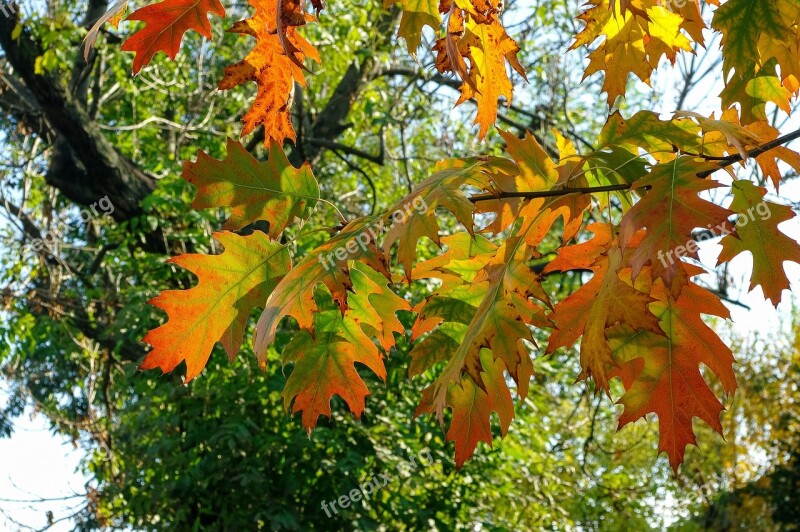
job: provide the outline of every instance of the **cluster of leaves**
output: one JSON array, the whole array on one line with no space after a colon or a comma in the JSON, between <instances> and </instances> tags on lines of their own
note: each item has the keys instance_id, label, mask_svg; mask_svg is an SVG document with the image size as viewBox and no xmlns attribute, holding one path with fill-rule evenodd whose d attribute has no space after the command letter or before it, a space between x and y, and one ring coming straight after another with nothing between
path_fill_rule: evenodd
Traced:
<instances>
[{"instance_id":1,"label":"cluster of leaves","mask_svg":"<svg viewBox=\"0 0 800 532\"><path fill-rule=\"evenodd\" d=\"M496 412L504 435L514 415L512 392L524 400L532 375L533 330L551 330L547 352L574 345L581 337L581 378L592 378L598 389L610 393L610 380L618 377L623 385L621 426L655 413L660 421L660 446L677 470L688 444L696 443L691 421L697 416L719 432L723 405L699 369L706 365L729 395L736 389L732 352L703 321L703 315L730 317L719 297L691 280L703 271L689 261L696 258L695 229L724 236L720 263L748 251L754 258L753 280L776 305L789 284L782 263L800 260L800 246L776 228L794 215L788 207L765 201L767 189L730 173L733 182L715 178L720 171L753 159L776 189L781 182L779 160L800 171L800 154L782 147L787 140L765 120L768 101L783 108L800 87L792 69L800 60L797 44L797 3L729 0L715 11L713 27L721 32L727 85L721 119L683 112L666 121L645 110L627 119L612 113L589 153L580 153L570 141L555 132L557 150L546 150L532 135L521 139L502 132L508 157L479 157L439 162L431 175L386 213L344 221L330 230L332 238L293 260L285 230L296 221L305 221L320 203L319 187L309 167L294 168L283 153L282 142L295 138L290 112L294 83L303 83L304 59L319 60L317 51L297 30L313 19L300 1L252 0L253 17L235 24L231 31L256 37L256 47L242 62L227 69L219 88L229 89L251 79L258 84L257 97L244 119L244 135L262 125L270 154L266 162L258 162L235 140L222 161L203 155L184 165L184 178L198 187L194 208L231 208L231 216L215 238L226 248L220 256L183 255L172 260L199 277L195 288L161 293L152 303L167 312L169 320L144 338L153 347L141 367L170 371L185 362L187 382L201 372L215 343L222 343L231 358L238 354L251 310L265 307L256 327L255 354L266 365L280 324L290 322L298 331L280 355L294 367L283 391L286 407L302 413L303 426L311 430L321 415L331 416L331 397L340 395L356 415L362 414L369 391L355 364L364 365L381 379L386 375L384 359L406 330L397 314L415 312L409 375L437 374L423 393L416 414L433 413L444 424L446 409L452 411L447 438L455 442L457 465L465 463L480 441L492 443L491 415ZM525 76L515 57L519 49L500 23L501 4L490 0L421 2L404 0L401 33L413 52L425 25L439 30L445 13L445 36L436 41L437 68L461 78L461 101L476 100L481 138L496 118L498 99L512 97L508 66ZM672 11L656 0L593 1L581 16L586 28L576 36L575 47L603 40L591 54L587 75L604 70L610 104L624 93L629 72L646 81L661 59L703 43L703 23L696 0ZM160 49L174 57L186 29L209 33L207 13L223 14L217 0L169 0L135 11L129 18L146 22L122 47L137 52L136 71ZM553 302L541 283L550 273L592 271L592 280L565 300ZM402 279L431 287L428 297L412 306L394 284ZM441 213L449 212L466 231L440 239ZM447 249L429 260L415 261L422 237ZM734 196L728 209L709 201L706 193L721 188ZM546 249L544 237L558 231L562 239L559 249ZM763 203L774 215L756 220L752 211ZM764 26L748 24L754 8L760 13ZM395 254L403 275L391 273Z\"/></svg>"}]
</instances>

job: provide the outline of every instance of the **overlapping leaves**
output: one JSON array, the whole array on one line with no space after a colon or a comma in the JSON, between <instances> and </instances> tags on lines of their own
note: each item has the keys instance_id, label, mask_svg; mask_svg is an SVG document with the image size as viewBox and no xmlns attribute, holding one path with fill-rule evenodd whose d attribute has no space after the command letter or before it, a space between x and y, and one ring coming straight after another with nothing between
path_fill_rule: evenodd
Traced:
<instances>
[{"instance_id":1,"label":"overlapping leaves","mask_svg":"<svg viewBox=\"0 0 800 532\"><path fill-rule=\"evenodd\" d=\"M800 71L798 67L800 28L800 3L796 0L727 0L715 11L712 26L722 34L723 66L727 86L721 95L726 107L737 103L741 106L742 122L749 123L766 119L766 104L772 101L786 112L790 112L789 98L800 94Z\"/></svg>"},{"instance_id":2,"label":"overlapping leaves","mask_svg":"<svg viewBox=\"0 0 800 532\"><path fill-rule=\"evenodd\" d=\"M602 71L606 73L603 88L607 94L609 105L613 105L617 97L624 95L629 74L634 74L642 81L649 83L650 76L664 57L674 62L679 51L691 51L692 38L702 43L702 31L705 27L699 12L697 0L677 3L682 7L671 10L672 2L665 6L658 0L629 0L619 5L618 0L589 0L588 7L579 18L586 25L576 37L573 48L589 45L600 39L600 44L589 54L589 63L585 72L586 76Z\"/></svg>"},{"instance_id":3,"label":"overlapping leaves","mask_svg":"<svg viewBox=\"0 0 800 532\"><path fill-rule=\"evenodd\" d=\"M507 33L500 20L502 2L486 1L445 0L441 4L442 11L448 13L446 34L435 43L433 50L437 54L436 67L441 73L454 73L462 79L461 94L456 106L474 98L477 105L475 123L479 125L479 137L483 138L497 118L498 100L503 99L510 105L513 94L513 87L509 75L509 66L525 80L525 72L517 58L519 46Z\"/></svg>"},{"instance_id":4,"label":"overlapping leaves","mask_svg":"<svg viewBox=\"0 0 800 532\"><path fill-rule=\"evenodd\" d=\"M731 211L702 198L705 192L723 186L707 177L720 167L700 154L682 155L679 150L702 147L713 154L744 152L761 137L739 126L723 128L711 118L682 115L668 122L651 115L638 115L627 121L619 118L604 129L597 150L580 156L567 140L559 139L560 160L553 160L531 136L519 140L504 133L511 159L493 157L445 162L413 192L381 216L355 219L288 269L288 251L276 241L293 219L306 217L319 191L308 168L292 168L279 146L272 144L267 162L258 163L232 140L225 160L203 156L185 166L184 176L198 187L197 207L232 207L229 225L237 229L260 220L269 222L269 234L257 232L247 238L220 232L225 254L209 257L185 256L173 260L198 275L199 284L185 293L167 291L152 302L168 312L170 320L145 339L155 347L142 366L170 370L185 360L189 379L202 369L215 342L221 341L232 357L238 349L247 315L253 307L265 307L255 332L255 354L266 365L279 327L298 328L281 356L293 368L285 389L286 407L301 412L306 428L314 428L320 416L329 416L332 396L339 395L358 416L369 392L357 368L362 365L383 378L383 358L405 332L397 312L412 310L408 302L394 294L388 260L396 244L407 281L436 280L441 284L416 308L409 375L433 373L436 377L424 392L417 413L434 413L444 424L446 409L451 411L447 438L455 441L457 464L462 464L481 442L492 443L492 415L497 413L503 435L513 416L512 395L525 398L533 371L534 330L553 329L547 351L571 346L581 337L581 378L592 378L599 388L611 392L610 379L618 376L624 385L622 425L653 412L661 424L661 445L677 468L687 444L695 442L690 421L697 416L718 430L722 405L700 375L700 364L709 367L723 382L728 393L735 389L731 353L702 321L702 313L728 317L716 296L690 281L699 271L683 261L695 255L682 246L697 228L729 229L729 215L753 213L764 191L737 181ZM784 206L766 204L775 217L748 224L724 240L722 261L749 250L755 257L754 283L763 285L776 303L787 282L781 263L800 259L800 248L775 228L792 214ZM595 237L561 249L555 259L538 273L531 265L542 258L545 239L559 227L564 241L578 237L590 201L584 191L590 182L626 193L633 204L618 224L599 223L586 227ZM592 279L567 299L554 304L542 284L543 276L578 270L592 272ZM415 265L416 250L423 236L447 250L440 255ZM449 211L468 231L440 239L441 211ZM251 257L243 253L242 238L262 243ZM191 341L212 313L225 317ZM505 235L498 244L477 234ZM481 228L475 223L489 215L495 218ZM687 387L699 391L687 399Z\"/></svg>"},{"instance_id":5,"label":"overlapping leaves","mask_svg":"<svg viewBox=\"0 0 800 532\"><path fill-rule=\"evenodd\" d=\"M331 237L302 254L292 268L286 229L310 216L321 194L309 167L293 168L283 151L282 141L295 139L289 113L293 84L304 82L303 63L318 53L297 31L313 18L295 1L250 0L255 13L230 30L256 38L255 47L242 62L227 69L220 86L227 89L255 80L259 92L245 118L244 134L262 125L269 150L267 162L258 162L237 142L229 141L227 157L219 161L204 154L184 166L184 178L198 187L193 207L231 209L224 230L250 230L248 237L225 231L214 235L225 250L217 256L185 255L170 260L198 277L196 285L188 290L164 292L150 302L168 313L168 320L144 338L153 348L141 367L170 371L185 362L187 381L200 373L218 341L232 358L240 348L251 310L264 307L255 329L254 351L262 365L279 355L291 369L284 392L286 408L300 413L308 430L331 413L331 398L338 396L359 416L370 392L364 380L364 367L379 378L386 376L383 361L406 331L397 313L414 312L409 376L429 379L416 412L436 414L455 443L456 464L461 465L482 441L490 445L495 431L505 435L514 415L513 396L525 398L533 372L534 337L550 330L547 354L580 342L580 375L608 394L620 391L621 426L654 413L659 420L661 449L677 469L689 444L697 443L691 423L697 417L719 432L723 403L706 380L718 380L726 395L734 392L733 354L705 322L704 316L730 317L718 296L696 282L697 229L723 236L720 263L749 251L753 258L752 282L776 305L789 285L785 262L800 262L800 246L777 227L794 216L790 207L765 199L767 190L745 180L716 181L717 171L753 161L777 191L785 163L800 171L800 155L784 146L763 112L770 101L785 109L800 87L797 75L799 2L727 0L714 13L714 28L723 33L726 105L740 103L741 112L727 107L718 119L682 111L669 121L644 110L628 118L613 113L589 152L583 154L556 132L557 160L530 135L520 139L501 131L508 157L484 157L443 161L411 193L381 215L357 218L330 230ZM435 44L438 71L455 73L462 81L460 102L475 99L481 138L496 119L498 100L511 101L510 67L524 77L516 45L501 25L501 4L492 0L399 1L404 11L399 32L413 52L420 44L425 26L446 32ZM657 0L592 0L581 17L585 25L574 46L598 44L591 53L587 74L603 70L610 104L623 93L630 72L646 82L659 62L702 42L703 23L695 1L671 7ZM207 12L221 14L213 1L167 0L136 12L146 27L131 38L137 71L161 49L173 57L187 29L209 34ZM592 274L583 286L562 301L553 301L545 277ZM406 281L425 285L427 296L412 308L392 285L402 277L391 273L395 255ZM445 250L418 263L419 246L431 243ZM275 352L278 330L291 330L292 338L279 354ZM710 192L731 191L733 199L728 208L712 200ZM443 236L442 217L461 230ZM185 11L163 15L176 5Z\"/></svg>"}]
</instances>

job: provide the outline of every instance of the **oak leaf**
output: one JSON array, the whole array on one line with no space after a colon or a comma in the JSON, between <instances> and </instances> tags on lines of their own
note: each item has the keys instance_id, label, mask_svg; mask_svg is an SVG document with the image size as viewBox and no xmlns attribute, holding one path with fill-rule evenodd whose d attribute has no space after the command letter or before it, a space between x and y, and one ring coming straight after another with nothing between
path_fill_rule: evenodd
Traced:
<instances>
[{"instance_id":1,"label":"oak leaf","mask_svg":"<svg viewBox=\"0 0 800 532\"><path fill-rule=\"evenodd\" d=\"M672 160L675 148L687 153L701 153L703 147L700 127L692 120L663 120L655 113L651 111L640 111L628 119L624 119L618 111L610 116L600 133L596 149L607 149L615 147L623 148L633 153L637 153L639 148L643 149L658 161L667 161Z\"/></svg>"},{"instance_id":2,"label":"oak leaf","mask_svg":"<svg viewBox=\"0 0 800 532\"><path fill-rule=\"evenodd\" d=\"M405 329L395 313L410 310L409 304L390 289L385 276L364 264L354 262L350 270L352 289L347 298L348 307L344 313L336 310L316 312L313 318L313 330L300 329L281 353L285 364L294 363L294 368L283 391L286 409L294 402L293 412L302 411L302 423L309 431L315 426L320 415L330 416L330 401L334 394L344 399L353 413L359 418L364 408L364 399L370 392L353 367L356 362L366 365L381 379L385 379L386 373L380 352L373 339L377 339L380 346L387 354L395 343L394 334L403 334Z\"/></svg>"},{"instance_id":3,"label":"oak leaf","mask_svg":"<svg viewBox=\"0 0 800 532\"><path fill-rule=\"evenodd\" d=\"M183 162L183 178L197 187L197 194L191 205L197 210L226 207L231 209L231 217L224 223L223 230L239 230L257 221L269 221L268 234L275 240L294 219L307 219L319 199L319 187L312 173L310 165L306 163L298 169L290 164L281 146L273 141L269 144L268 158L267 162L258 162L239 142L229 139L227 145L227 156L221 160L214 159L201 151L195 162Z\"/></svg>"},{"instance_id":4,"label":"oak leaf","mask_svg":"<svg viewBox=\"0 0 800 532\"><path fill-rule=\"evenodd\" d=\"M645 330L657 334L661 333L657 318L648 310L648 305L654 301L649 295L624 281L620 275L628 265L632 251L631 247L622 250L611 226L595 222L586 228L596 235L589 241L559 250L557 258L547 265L543 273L547 274L556 271L589 270L593 272L592 279L563 301L555 305L551 318L557 327L550 336L547 352L551 353L560 347L570 347L582 336L580 350L582 371L579 379L592 377L599 389L608 391L608 369L614 366L613 354L606 335L607 330L622 323L636 331Z\"/></svg>"},{"instance_id":5,"label":"oak leaf","mask_svg":"<svg viewBox=\"0 0 800 532\"><path fill-rule=\"evenodd\" d=\"M724 78L727 84L721 95L724 107L728 108L738 102L741 107L741 121L745 124L767 119L766 106L769 102L775 103L787 113L791 113L790 97L800 94L800 26L800 4L794 1L766 0L728 0L715 11L711 27L721 33Z\"/></svg>"},{"instance_id":6,"label":"oak leaf","mask_svg":"<svg viewBox=\"0 0 800 532\"><path fill-rule=\"evenodd\" d=\"M361 218L351 222L327 242L308 253L279 283L266 301L264 310L257 324L254 345L255 354L262 365L266 364L267 349L273 343L279 323L285 317L290 316L297 320L300 329L313 330L314 315L319 310L314 291L319 284L325 285L343 314L348 307L348 291L352 286L349 264L353 261L361 262L384 275L387 279L391 277L387 269L383 255L379 253L376 244L376 230L369 219Z\"/></svg>"},{"instance_id":7,"label":"oak leaf","mask_svg":"<svg viewBox=\"0 0 800 532\"><path fill-rule=\"evenodd\" d=\"M722 432L720 416L724 408L707 383L700 371L700 366L704 365L717 377L726 393L731 394L737 389L733 367L734 359L731 351L702 319L703 314L729 318L730 314L718 297L692 282L688 283L676 299L659 279L653 284L651 295L656 301L650 305L650 310L659 318L663 336L658 336L646 331L634 331L621 326L613 337L612 345L619 368L611 375L621 377L626 391L618 402L625 407L619 421L619 428L655 412L659 422L659 450L667 453L672 468L676 470L682 462L686 445L697 443L692 424L693 418L698 417L718 432ZM702 272L700 268L683 264L686 269L685 276L690 277Z\"/></svg>"},{"instance_id":8,"label":"oak leaf","mask_svg":"<svg viewBox=\"0 0 800 532\"><path fill-rule=\"evenodd\" d=\"M315 427L320 415L331 416L330 402L334 394L342 397L357 418L364 410L365 397L369 394L369 390L355 369L354 363L364 364L382 379L386 378L386 371L378 349L357 323L347 316L342 316L340 312L333 310L314 314L314 334L307 330L297 331L283 350L282 357L285 364L293 363L295 367L287 380L283 393L287 411L293 403L293 413L302 411L302 424L309 432Z\"/></svg>"},{"instance_id":9,"label":"oak leaf","mask_svg":"<svg viewBox=\"0 0 800 532\"><path fill-rule=\"evenodd\" d=\"M509 66L527 81L526 74L517 57L519 46L508 34L497 16L499 8L490 3L480 2L480 9L473 3L464 1L452 3L445 36L437 41L433 49L437 53L436 68L441 73L454 72L462 79L461 94L456 106L474 98L477 105L477 113L474 123L479 125L479 138L484 138L489 128L497 119L498 99L504 99L509 106L513 95L513 87L508 72Z\"/></svg>"},{"instance_id":10,"label":"oak leaf","mask_svg":"<svg viewBox=\"0 0 800 532\"><path fill-rule=\"evenodd\" d=\"M404 268L406 279L410 280L414 260L417 254L417 242L425 236L439 246L439 218L436 212L438 206L450 211L460 223L472 234L474 225L473 216L477 209L463 190L467 185L480 190L485 190L490 187L490 178L483 170L483 162L476 159L460 160L440 161L436 166L434 173L415 187L413 191L399 202L389 211L390 217L385 224L388 229L383 242L384 252L388 260L393 244L398 243L397 259Z\"/></svg>"},{"instance_id":11,"label":"oak leaf","mask_svg":"<svg viewBox=\"0 0 800 532\"><path fill-rule=\"evenodd\" d=\"M651 74L664 56L674 63L679 51L691 51L691 42L684 32L698 35L697 27L698 19L688 21L678 12L674 12L659 4L659 0L629 0L625 9L617 11L613 7L618 0L589 0L587 9L578 18L586 25L576 37L571 49L589 45L600 39L600 43L589 55L589 64L585 71L584 78L600 71L606 71L603 89L607 94L609 106L613 106L618 96L624 96L629 75L633 73L642 81L649 84Z\"/></svg>"},{"instance_id":12,"label":"oak leaf","mask_svg":"<svg viewBox=\"0 0 800 532\"><path fill-rule=\"evenodd\" d=\"M426 26L438 31L441 21L441 17L439 13L439 0L384 0L384 8L387 8L396 3L401 5L402 13L398 33L398 37L405 39L409 53L415 55L421 44L422 31Z\"/></svg>"},{"instance_id":13,"label":"oak leaf","mask_svg":"<svg viewBox=\"0 0 800 532\"><path fill-rule=\"evenodd\" d=\"M504 99L506 107L511 104L513 96L513 85L508 75L507 64L527 81L526 73L517 58L519 47L515 41L508 36L505 29L498 20L490 24L478 23L471 20L467 22L463 45L469 46L472 63L470 82L464 82L461 87L462 94L456 104L456 106L474 97L477 104L477 113L474 123L479 125L479 138L484 138L490 126L494 124L497 118L498 100Z\"/></svg>"},{"instance_id":14,"label":"oak leaf","mask_svg":"<svg viewBox=\"0 0 800 532\"><path fill-rule=\"evenodd\" d=\"M184 33L189 30L194 30L207 38L211 38L211 28L207 14L212 13L221 17L225 15L225 10L219 0L165 0L158 3L146 6L131 13L126 20L136 20L145 22L145 27L130 36L122 45L121 50L136 52L132 71L137 74L142 67L148 64L157 52L164 51L170 59L174 59L179 50Z\"/></svg>"},{"instance_id":15,"label":"oak leaf","mask_svg":"<svg viewBox=\"0 0 800 532\"><path fill-rule=\"evenodd\" d=\"M725 224L732 212L699 196L701 192L711 190L721 186L718 182L708 179L699 179L698 174L718 168L716 165L687 156L677 156L671 161L654 165L648 175L635 183L632 189L637 190L648 189L643 197L625 214L620 223L620 242L626 247L639 230L646 228L646 234L631 256L632 275L635 279L645 266L650 265L653 277L660 277L671 291L676 295L686 282L681 265L681 257L697 258L697 251L694 247L693 231L698 228L709 229Z\"/></svg>"},{"instance_id":16,"label":"oak leaf","mask_svg":"<svg viewBox=\"0 0 800 532\"><path fill-rule=\"evenodd\" d=\"M263 126L266 144L272 140L281 144L287 139L295 141L296 135L290 117L295 82L305 87L306 83L302 65L307 57L319 63L320 58L316 48L300 35L297 28L314 18L303 13L300 4L275 0L250 0L250 4L256 11L251 18L236 23L228 32L253 36L256 40L255 47L241 62L225 68L223 77L218 86L220 90L230 90L249 81L255 81L258 87L256 96L251 107L244 115L242 135L247 135L259 126ZM283 10L278 18L279 5Z\"/></svg>"},{"instance_id":17,"label":"oak leaf","mask_svg":"<svg viewBox=\"0 0 800 532\"><path fill-rule=\"evenodd\" d=\"M387 354L395 343L394 334L402 335L405 333L405 328L396 315L398 311L411 311L409 303L404 299L395 294L387 283L385 275L374 270L365 264L354 263L350 270L350 274L352 282L352 291L348 296L348 316L358 323L369 336L377 339L379 344Z\"/></svg>"},{"instance_id":18,"label":"oak leaf","mask_svg":"<svg viewBox=\"0 0 800 532\"><path fill-rule=\"evenodd\" d=\"M779 230L778 225L795 217L792 207L765 201L766 189L757 186L749 181L740 180L733 183L734 200L729 208L739 216L734 232L721 240L722 250L717 263L727 262L743 252L750 252L753 259L753 269L751 279L751 290L760 285L765 295L776 307L781 300L782 291L791 287L783 264L788 261L800 264L800 246L797 241L787 236Z\"/></svg>"},{"instance_id":19,"label":"oak leaf","mask_svg":"<svg viewBox=\"0 0 800 532\"><path fill-rule=\"evenodd\" d=\"M172 258L168 262L183 267L197 276L198 282L192 289L164 291L148 302L168 313L168 321L145 336L144 341L153 346L141 365L141 369L159 368L164 372L171 371L182 362L186 363L185 383L191 380L205 367L215 343L220 342L232 360L241 346L244 331L249 315L255 307L262 306L281 278L289 271L291 264L288 251L285 247L273 242L263 233L257 231L247 237L228 232L214 233L214 237L225 249L221 255L186 254Z\"/></svg>"},{"instance_id":20,"label":"oak leaf","mask_svg":"<svg viewBox=\"0 0 800 532\"><path fill-rule=\"evenodd\" d=\"M424 392L416 414L434 413L442 423L444 410L449 407L454 414L448 438L455 439L459 460L463 461L473 451L478 440L486 441L487 435L484 429L477 435L472 431L479 417L484 428L488 422L488 411L485 407L475 411L475 400L485 397L474 390L473 385L484 388L483 374L499 360L517 385L517 396L526 397L533 368L527 343L533 343L530 326L544 327L550 324L540 305L550 306L549 297L541 287L539 278L528 265L529 261L538 256L537 247L558 218L580 215L558 205L559 197L532 201L522 210L522 226L497 249L486 264L469 282L446 291L438 291L428 298L420 311L420 320L438 319L441 325L429 334L436 335L440 330L453 341L437 336L440 346L448 349L446 356L411 353L412 359L417 358L426 361L418 367L424 372L426 365L448 360L439 376ZM487 364L483 361L483 350L491 352ZM429 349L423 341L421 349ZM454 423L461 428L452 429ZM499 389L508 388L504 383Z\"/></svg>"},{"instance_id":21,"label":"oak leaf","mask_svg":"<svg viewBox=\"0 0 800 532\"><path fill-rule=\"evenodd\" d=\"M484 442L491 446L493 437L491 427L491 414L497 412L500 422L501 437L506 435L514 414L513 402L510 392L505 382L505 367L502 359L494 359L486 349L480 353L480 382L476 383L470 379L464 379L459 383L450 384L447 394L447 402L454 411L446 439L455 442L455 465L460 468L473 454L479 442ZM433 413L427 406L432 404L430 399L433 389L429 388L423 392L422 406L417 411L417 415L424 413Z\"/></svg>"}]
</instances>

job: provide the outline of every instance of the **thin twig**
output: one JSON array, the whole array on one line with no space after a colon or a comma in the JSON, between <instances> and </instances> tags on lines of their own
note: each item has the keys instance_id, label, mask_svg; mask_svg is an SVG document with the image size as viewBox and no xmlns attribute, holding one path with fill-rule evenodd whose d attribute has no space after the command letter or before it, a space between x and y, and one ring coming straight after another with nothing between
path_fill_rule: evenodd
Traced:
<instances>
[{"instance_id":1,"label":"thin twig","mask_svg":"<svg viewBox=\"0 0 800 532\"><path fill-rule=\"evenodd\" d=\"M511 192L503 191L478 195L470 197L470 201L475 202L514 198L532 199L563 196L571 194L588 194L629 190L634 183L619 184L596 187L582 187L568 188L540 191L525 191ZM747 158L754 158L794 140L800 139L800 129L751 150L746 154ZM721 159L717 168L699 173L698 178L705 178L722 169L729 167L745 158L740 154L735 154Z\"/></svg>"},{"instance_id":2,"label":"thin twig","mask_svg":"<svg viewBox=\"0 0 800 532\"><path fill-rule=\"evenodd\" d=\"M754 148L747 153L747 158L755 158L771 150L800 138L800 129L794 132L778 138L761 146ZM705 178L711 175L717 171L728 167L745 159L742 155L737 153L728 157L723 161L720 162L719 168L702 172L697 176L701 178Z\"/></svg>"},{"instance_id":3,"label":"thin twig","mask_svg":"<svg viewBox=\"0 0 800 532\"><path fill-rule=\"evenodd\" d=\"M579 187L540 191L502 192L482 194L470 197L470 201L474 203L476 202L502 199L517 198L532 199L565 196L571 194L589 194L605 192L622 191L630 189L631 184L626 183L624 184L619 184L596 187Z\"/></svg>"}]
</instances>

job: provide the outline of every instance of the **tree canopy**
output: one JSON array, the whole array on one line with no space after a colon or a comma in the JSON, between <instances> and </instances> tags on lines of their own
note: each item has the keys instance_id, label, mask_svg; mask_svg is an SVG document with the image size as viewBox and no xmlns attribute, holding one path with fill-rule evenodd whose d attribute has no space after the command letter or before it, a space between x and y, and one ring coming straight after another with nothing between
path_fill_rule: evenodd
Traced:
<instances>
[{"instance_id":1,"label":"tree canopy","mask_svg":"<svg viewBox=\"0 0 800 532\"><path fill-rule=\"evenodd\" d=\"M736 302L729 264L743 255L753 260L746 284L776 306L787 299L792 262L800 264L800 243L785 228L798 208L790 192L800 168L791 116L800 88L800 2L786 1L531 0L505 3L492 0L417 2L250 0L249 4L204 0L35 2L0 16L0 98L3 159L0 163L0 284L3 296L0 365L11 396L0 417L0 432L11 434L14 418L30 406L86 450L87 504L71 519L83 528L242 528L560 528L781 526L797 518L779 502L797 487L797 351L797 318L785 337L743 338L724 324ZM658 114L653 78L673 69L675 113ZM697 87L718 85L720 108L713 114L698 113ZM668 520L656 507L668 492L682 504ZM710 266L699 260L712 241L721 249Z\"/></svg>"}]
</instances>

